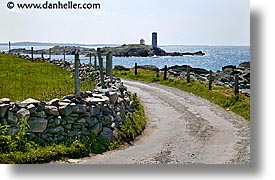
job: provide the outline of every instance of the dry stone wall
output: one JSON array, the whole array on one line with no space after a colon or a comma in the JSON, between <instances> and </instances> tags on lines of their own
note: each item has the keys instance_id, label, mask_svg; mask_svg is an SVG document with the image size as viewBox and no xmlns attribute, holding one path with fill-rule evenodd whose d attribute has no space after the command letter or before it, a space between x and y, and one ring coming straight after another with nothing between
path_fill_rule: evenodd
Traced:
<instances>
[{"instance_id":1,"label":"dry stone wall","mask_svg":"<svg viewBox=\"0 0 275 180\"><path fill-rule=\"evenodd\" d=\"M107 89L101 89L99 83L97 88L90 91L82 92L80 96L70 95L65 96L61 99L54 99L48 102L44 102L31 98L25 100L21 102L17 101L13 102L8 98L4 98L0 99L0 122L2 126L7 126L7 134L14 136L19 132L19 127L18 122L23 119L27 120L30 127L27 133L28 133L29 137L38 142L53 142L60 141L66 137L83 136L88 136L92 132L98 136L103 138L109 141L113 140L113 135L116 131L116 127L121 127L126 121L126 114L134 112L134 102L130 101L130 94L119 78L115 78L111 79L105 76L105 81ZM83 72L79 75L84 79L92 75L99 74L93 72L92 66L81 65L80 72ZM61 61L53 61L47 60L67 70L73 70L74 68L69 62Z\"/></svg>"}]
</instances>

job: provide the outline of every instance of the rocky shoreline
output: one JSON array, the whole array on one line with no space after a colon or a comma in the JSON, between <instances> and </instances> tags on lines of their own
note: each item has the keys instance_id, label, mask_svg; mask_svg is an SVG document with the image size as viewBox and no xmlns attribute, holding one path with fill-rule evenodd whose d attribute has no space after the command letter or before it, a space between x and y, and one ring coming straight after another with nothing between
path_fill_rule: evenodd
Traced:
<instances>
[{"instance_id":1,"label":"rocky shoreline","mask_svg":"<svg viewBox=\"0 0 275 180\"><path fill-rule=\"evenodd\" d=\"M103 56L107 55L108 52L112 52L112 55L116 57L142 57L163 56L203 56L206 54L201 51L195 52L194 53L188 52L180 53L182 52L167 52L160 48L152 48L152 46L146 45L142 45L132 44L128 45L124 44L125 45L114 47L105 47L101 48L101 52ZM49 54L51 50L52 55L63 55L65 51L66 56L67 55L73 55L77 53L81 55L90 56L90 54L95 57L97 54L97 50L93 48L89 48L72 46L55 46L50 50L48 49L34 50L33 53L36 54ZM13 49L9 52L11 53L16 54L31 54L31 50L28 50L24 48L20 48L22 49Z\"/></svg>"},{"instance_id":2,"label":"rocky shoreline","mask_svg":"<svg viewBox=\"0 0 275 180\"><path fill-rule=\"evenodd\" d=\"M239 89L240 93L247 95L245 96L250 96L250 62L244 62L236 66L231 65L225 66L222 68L223 69L216 72L213 72L212 77L213 82L217 85L222 86L233 88L235 83L235 75L239 75ZM188 65L184 65L180 66L176 65L168 68L168 76L169 76L173 78L179 78L186 79L187 75L187 67L189 67L190 73L191 78L203 82L207 82L209 81L209 77L210 71L205 69L199 68L194 68ZM162 73L164 72L164 68L160 69L155 66L151 65L145 65L143 66L138 66L138 69L139 68L156 71Z\"/></svg>"}]
</instances>

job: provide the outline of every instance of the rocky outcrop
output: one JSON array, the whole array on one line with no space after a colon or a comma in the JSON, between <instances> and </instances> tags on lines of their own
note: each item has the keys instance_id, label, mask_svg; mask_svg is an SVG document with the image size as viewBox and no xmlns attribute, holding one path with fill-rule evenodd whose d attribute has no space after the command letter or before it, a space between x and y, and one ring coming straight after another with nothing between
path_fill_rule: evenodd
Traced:
<instances>
[{"instance_id":1,"label":"rocky outcrop","mask_svg":"<svg viewBox=\"0 0 275 180\"><path fill-rule=\"evenodd\" d=\"M214 72L213 75L213 79L216 84L221 86L225 86L233 88L234 86L235 80L235 75L239 75L239 86L240 92L248 96L250 96L250 62L245 62L243 63L242 63L238 66L228 65L230 66L224 66L221 71ZM189 65L190 73L190 74L193 79L205 82L208 81L209 77L209 71L204 69L198 68L193 68ZM188 65L184 65L180 66L173 66L168 68L168 73L172 76L182 78L186 78L187 74L187 69ZM164 70L163 68L162 71Z\"/></svg>"},{"instance_id":2,"label":"rocky outcrop","mask_svg":"<svg viewBox=\"0 0 275 180\"><path fill-rule=\"evenodd\" d=\"M158 56L181 56L190 55L195 56L193 55L203 56L206 54L200 51L193 53L187 52L183 53L179 52L173 52L171 53L167 52L160 48L152 48L152 46L148 45L131 44L129 45L123 44L125 45L114 47L105 47L101 48L101 52L103 56L106 56L108 52L112 52L112 55L118 57L149 57L157 55ZM83 55L90 56L90 54L93 56L97 55L97 53L96 49L92 48L88 48L72 46L54 46L51 50L51 54L56 55L63 55L65 50L65 55L73 55L76 53ZM28 50L24 48L20 48L22 49L13 49L12 48L11 53L16 54L31 54L31 50ZM34 50L33 53L36 54L49 54L49 49L43 49L39 50Z\"/></svg>"}]
</instances>

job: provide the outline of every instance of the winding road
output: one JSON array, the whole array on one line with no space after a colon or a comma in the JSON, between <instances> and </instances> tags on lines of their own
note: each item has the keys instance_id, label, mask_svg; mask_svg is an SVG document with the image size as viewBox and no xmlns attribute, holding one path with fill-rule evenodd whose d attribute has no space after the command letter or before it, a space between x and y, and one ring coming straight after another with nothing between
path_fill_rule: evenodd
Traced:
<instances>
[{"instance_id":1,"label":"winding road","mask_svg":"<svg viewBox=\"0 0 275 180\"><path fill-rule=\"evenodd\" d=\"M189 93L177 89L155 84L150 84L142 82L123 80L129 91L136 92L144 107L148 123L143 135L131 146L126 147L120 150L111 151L103 154L76 160L69 160L70 163L83 164L249 164L250 160L250 129L249 122L234 113L227 111L204 99Z\"/></svg>"}]
</instances>

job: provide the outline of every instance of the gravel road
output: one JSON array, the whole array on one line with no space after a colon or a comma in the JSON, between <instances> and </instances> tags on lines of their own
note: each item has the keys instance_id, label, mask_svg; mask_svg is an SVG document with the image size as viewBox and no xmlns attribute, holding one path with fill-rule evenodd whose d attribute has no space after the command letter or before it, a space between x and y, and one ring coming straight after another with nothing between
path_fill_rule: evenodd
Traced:
<instances>
[{"instance_id":1,"label":"gravel road","mask_svg":"<svg viewBox=\"0 0 275 180\"><path fill-rule=\"evenodd\" d=\"M92 157L75 160L68 160L69 163L84 164L249 164L250 160L250 129L249 122L229 111L227 111L206 100L189 93L177 89L155 84L151 84L139 82L124 80L124 83L131 92L136 92L144 107L148 122L146 129L141 137L131 146L126 147L120 150L111 151L103 154Z\"/></svg>"}]
</instances>

